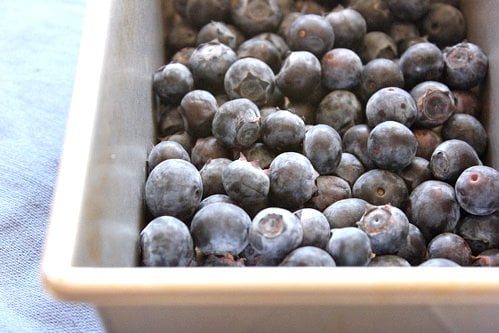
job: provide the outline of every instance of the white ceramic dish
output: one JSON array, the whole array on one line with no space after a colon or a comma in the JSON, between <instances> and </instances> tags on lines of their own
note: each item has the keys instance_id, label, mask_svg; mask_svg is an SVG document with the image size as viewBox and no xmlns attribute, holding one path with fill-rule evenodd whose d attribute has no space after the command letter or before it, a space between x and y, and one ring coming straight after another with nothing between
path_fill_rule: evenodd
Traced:
<instances>
[{"instance_id":1,"label":"white ceramic dish","mask_svg":"<svg viewBox=\"0 0 499 333\"><path fill-rule=\"evenodd\" d=\"M42 275L46 288L58 299L95 304L109 332L214 332L231 331L254 332L332 332L360 331L491 332L499 326L499 268L243 268L135 268L137 260L137 241L143 218L142 191L146 173L146 157L154 141L153 124L154 99L151 92L151 74L165 61L162 46L164 24L160 0L108 0L102 1L90 0L82 41L79 64L67 128L67 132L42 263ZM499 87L499 39L497 35L499 2L487 0L468 0L461 4L467 17L469 39L485 49L491 61L485 97L485 119L492 147L488 162L499 167L499 120L496 109L499 104L499 91L490 87Z\"/></svg>"}]
</instances>

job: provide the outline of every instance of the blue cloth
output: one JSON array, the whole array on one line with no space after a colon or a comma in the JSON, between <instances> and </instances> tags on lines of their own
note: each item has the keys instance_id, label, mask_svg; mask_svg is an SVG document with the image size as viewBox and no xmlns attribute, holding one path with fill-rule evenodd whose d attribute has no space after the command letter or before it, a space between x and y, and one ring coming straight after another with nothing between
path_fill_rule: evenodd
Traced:
<instances>
[{"instance_id":1,"label":"blue cloth","mask_svg":"<svg viewBox=\"0 0 499 333\"><path fill-rule=\"evenodd\" d=\"M40 262L63 139L75 72L86 4L85 0L1 0L0 5L0 332L100 332L104 330L94 309L87 305L63 303L54 299L43 290L40 278Z\"/></svg>"}]
</instances>

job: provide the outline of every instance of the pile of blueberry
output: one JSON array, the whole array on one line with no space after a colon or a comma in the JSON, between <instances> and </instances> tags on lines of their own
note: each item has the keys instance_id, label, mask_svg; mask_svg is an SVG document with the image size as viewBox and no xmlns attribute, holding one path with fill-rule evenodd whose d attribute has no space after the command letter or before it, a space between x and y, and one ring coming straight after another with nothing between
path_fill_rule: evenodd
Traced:
<instances>
[{"instance_id":1,"label":"pile of blueberry","mask_svg":"<svg viewBox=\"0 0 499 333\"><path fill-rule=\"evenodd\" d=\"M145 202L150 216L140 236L142 265L150 266L499 266L499 171L483 164L489 142L481 121L481 89L488 70L488 59L480 47L466 40L466 23L457 1L417 0L338 0L334 1L250 0L179 0L169 2L175 11L166 41L169 61L153 74L153 90L158 99L157 124L158 141L148 156L148 176L145 186Z\"/></svg>"}]
</instances>

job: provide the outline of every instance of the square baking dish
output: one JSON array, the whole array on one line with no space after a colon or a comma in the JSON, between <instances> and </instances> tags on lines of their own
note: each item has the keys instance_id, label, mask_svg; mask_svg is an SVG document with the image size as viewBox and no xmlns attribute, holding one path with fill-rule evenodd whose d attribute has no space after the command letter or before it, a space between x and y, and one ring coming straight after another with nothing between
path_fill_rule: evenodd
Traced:
<instances>
[{"instance_id":1,"label":"square baking dish","mask_svg":"<svg viewBox=\"0 0 499 333\"><path fill-rule=\"evenodd\" d=\"M499 326L499 268L363 268L255 267L238 269L221 267L159 268L138 267L138 237L144 221L143 186L146 176L146 158L155 141L154 128L155 100L152 94L152 73L164 63L163 35L168 15L163 15L164 5L161 0L89 0L80 55L64 146L42 262L42 276L46 289L58 299L95 305L108 332L215 332L230 331L253 332L334 332L359 331L492 332ZM491 146L487 162L499 168L499 118L495 110L499 104L499 85L498 30L499 2L487 0L462 0L462 9L467 18L469 40L478 44L487 52L490 61L484 101L484 119Z\"/></svg>"}]
</instances>

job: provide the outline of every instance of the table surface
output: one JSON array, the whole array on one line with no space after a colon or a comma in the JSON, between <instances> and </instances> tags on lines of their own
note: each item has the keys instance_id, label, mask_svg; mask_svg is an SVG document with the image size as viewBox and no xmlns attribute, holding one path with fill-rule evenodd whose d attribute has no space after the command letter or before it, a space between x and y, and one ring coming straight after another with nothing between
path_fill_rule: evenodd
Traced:
<instances>
[{"instance_id":1,"label":"table surface","mask_svg":"<svg viewBox=\"0 0 499 333\"><path fill-rule=\"evenodd\" d=\"M40 278L40 261L60 156L78 56L86 4L86 0L1 0L0 5L0 260L0 332L102 332L103 328L94 309L87 305L62 303L46 293L42 286Z\"/></svg>"}]
</instances>

